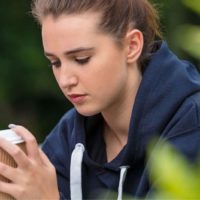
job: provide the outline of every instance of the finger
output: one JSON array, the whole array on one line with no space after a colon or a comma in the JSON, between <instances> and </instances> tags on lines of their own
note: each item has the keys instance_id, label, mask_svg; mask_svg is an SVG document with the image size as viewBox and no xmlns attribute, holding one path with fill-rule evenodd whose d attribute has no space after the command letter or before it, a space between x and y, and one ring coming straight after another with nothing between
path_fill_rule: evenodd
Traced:
<instances>
[{"instance_id":1,"label":"finger","mask_svg":"<svg viewBox=\"0 0 200 200\"><path fill-rule=\"evenodd\" d=\"M0 181L0 191L7 194L11 195L13 197L17 196L16 195L17 190L17 186L15 184L3 182L4 181Z\"/></svg>"},{"instance_id":2,"label":"finger","mask_svg":"<svg viewBox=\"0 0 200 200\"><path fill-rule=\"evenodd\" d=\"M26 147L27 153L29 157L39 161L40 160L39 153L39 148L37 142L35 138L31 133L31 132L27 130L27 129L22 126L15 126L15 127L11 129L14 131L23 138L26 144Z\"/></svg>"},{"instance_id":3,"label":"finger","mask_svg":"<svg viewBox=\"0 0 200 200\"><path fill-rule=\"evenodd\" d=\"M13 182L15 182L17 180L17 176L18 174L16 172L16 168L11 167L5 164L0 162L0 174L4 177L8 179Z\"/></svg>"},{"instance_id":4,"label":"finger","mask_svg":"<svg viewBox=\"0 0 200 200\"><path fill-rule=\"evenodd\" d=\"M14 160L19 167L27 167L29 163L29 161L26 155L25 154L17 145L13 144L5 139L0 137L0 147L10 155Z\"/></svg>"},{"instance_id":5,"label":"finger","mask_svg":"<svg viewBox=\"0 0 200 200\"><path fill-rule=\"evenodd\" d=\"M41 159L42 159L43 164L47 166L52 165L52 164L44 152L40 149L39 150Z\"/></svg>"}]
</instances>

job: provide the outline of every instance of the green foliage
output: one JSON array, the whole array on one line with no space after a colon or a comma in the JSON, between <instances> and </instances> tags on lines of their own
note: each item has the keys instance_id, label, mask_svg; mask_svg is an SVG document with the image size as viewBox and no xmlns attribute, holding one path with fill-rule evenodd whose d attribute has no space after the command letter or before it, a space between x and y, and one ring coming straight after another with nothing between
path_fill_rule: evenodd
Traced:
<instances>
[{"instance_id":1,"label":"green foliage","mask_svg":"<svg viewBox=\"0 0 200 200\"><path fill-rule=\"evenodd\" d=\"M154 150L150 158L150 165L149 169L151 180L155 188L155 192L151 198L155 200L166 199L174 200L187 199L200 199L200 162L196 164L192 164L168 143L160 143Z\"/></svg>"},{"instance_id":2,"label":"green foliage","mask_svg":"<svg viewBox=\"0 0 200 200\"><path fill-rule=\"evenodd\" d=\"M200 28L199 23L198 21L198 25L190 24L186 24L180 25L177 29L176 27L175 37L181 49L183 50L195 58L195 59L200 60ZM200 19L200 1L198 0L182 0L183 4L197 14L197 19Z\"/></svg>"},{"instance_id":3,"label":"green foliage","mask_svg":"<svg viewBox=\"0 0 200 200\"><path fill-rule=\"evenodd\" d=\"M186 6L199 14L200 14L200 1L198 0L183 0L183 2Z\"/></svg>"},{"instance_id":4,"label":"green foliage","mask_svg":"<svg viewBox=\"0 0 200 200\"><path fill-rule=\"evenodd\" d=\"M53 77L51 69L47 67L47 63L43 54L43 50L42 46L39 26L34 21L32 17L29 13L30 7L30 1L20 0L21 1L6 0L8 1L3 1L0 7L1 28L0 35L1 50L0 61L0 129L5 129L9 123L21 124L30 129L35 135L40 143L56 123L62 114L68 109L70 105L66 103L64 96L61 93Z\"/></svg>"},{"instance_id":5,"label":"green foliage","mask_svg":"<svg viewBox=\"0 0 200 200\"><path fill-rule=\"evenodd\" d=\"M199 60L200 60L200 26L191 25L187 24L189 25L183 25L178 28L176 33L177 41L179 45L184 51L189 53L192 56Z\"/></svg>"}]
</instances>

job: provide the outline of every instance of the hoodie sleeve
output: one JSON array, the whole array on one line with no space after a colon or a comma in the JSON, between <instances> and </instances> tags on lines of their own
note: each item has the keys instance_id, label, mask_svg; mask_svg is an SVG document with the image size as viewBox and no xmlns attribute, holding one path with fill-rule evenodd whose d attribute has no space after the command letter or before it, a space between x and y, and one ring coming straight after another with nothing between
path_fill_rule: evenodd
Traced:
<instances>
[{"instance_id":1,"label":"hoodie sleeve","mask_svg":"<svg viewBox=\"0 0 200 200\"><path fill-rule=\"evenodd\" d=\"M200 152L200 92L197 93L187 98L186 100L180 107L166 128L163 133L162 136L163 137L170 141L176 149L186 156L189 160L194 161L195 161L198 156Z\"/></svg>"}]
</instances>

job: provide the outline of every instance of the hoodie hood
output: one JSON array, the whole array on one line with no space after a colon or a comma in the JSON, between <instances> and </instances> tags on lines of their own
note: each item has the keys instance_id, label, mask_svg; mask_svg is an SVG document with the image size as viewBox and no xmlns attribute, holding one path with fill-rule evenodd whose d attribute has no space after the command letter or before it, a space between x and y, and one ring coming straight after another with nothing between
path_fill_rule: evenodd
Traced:
<instances>
[{"instance_id":1,"label":"hoodie hood","mask_svg":"<svg viewBox=\"0 0 200 200\"><path fill-rule=\"evenodd\" d=\"M158 50L154 53L152 55L144 73L140 86L137 93L133 108L132 113L128 136L128 143L114 160L104 165L104 167L117 171L119 171L120 166L129 165L134 165L135 162L143 157L146 150L149 139L153 136L160 136L172 118L186 98L199 91L200 91L200 79L199 74L195 67L188 62L181 60L169 50L166 42L158 42L154 44L159 46ZM87 118L86 123L88 134L95 135L96 141L98 138L100 148L105 144L101 142L102 140L101 131L94 134L95 129L97 130L102 130L101 125L98 125L101 120L101 116L97 115L92 117ZM86 150L86 155L84 159L85 163L89 166L99 166L95 161L90 159ZM85 146L85 138L82 136L86 134L77 135L76 143L81 141Z\"/></svg>"},{"instance_id":2,"label":"hoodie hood","mask_svg":"<svg viewBox=\"0 0 200 200\"><path fill-rule=\"evenodd\" d=\"M147 67L144 73L142 81L138 91L132 113L131 121L129 130L128 143L124 152L124 158L123 162L128 162L129 164L133 164L144 155L150 138L153 136L159 136L168 137L165 135L165 129L169 124L180 107L187 98L200 90L200 77L196 68L189 62L181 60L174 54L170 51L166 43L162 42L159 49L153 54Z\"/></svg>"}]
</instances>

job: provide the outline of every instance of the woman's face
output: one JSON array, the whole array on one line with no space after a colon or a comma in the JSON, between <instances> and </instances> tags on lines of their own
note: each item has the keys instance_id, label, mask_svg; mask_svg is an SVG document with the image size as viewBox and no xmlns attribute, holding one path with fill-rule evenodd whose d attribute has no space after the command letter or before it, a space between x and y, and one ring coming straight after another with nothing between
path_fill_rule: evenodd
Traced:
<instances>
[{"instance_id":1,"label":"woman's face","mask_svg":"<svg viewBox=\"0 0 200 200\"><path fill-rule=\"evenodd\" d=\"M90 13L84 14L62 15L55 19L50 15L43 19L42 24L42 37L45 55L51 63L54 75L59 86L66 97L75 107L80 114L88 116L103 112L112 107L117 106L120 100L126 96L128 80L128 74L126 58L127 54L126 48L119 48L113 38L109 35L98 31L98 24L100 17L98 14Z\"/></svg>"}]
</instances>

